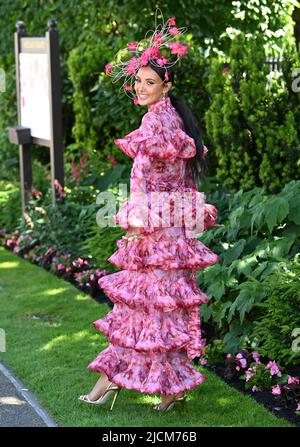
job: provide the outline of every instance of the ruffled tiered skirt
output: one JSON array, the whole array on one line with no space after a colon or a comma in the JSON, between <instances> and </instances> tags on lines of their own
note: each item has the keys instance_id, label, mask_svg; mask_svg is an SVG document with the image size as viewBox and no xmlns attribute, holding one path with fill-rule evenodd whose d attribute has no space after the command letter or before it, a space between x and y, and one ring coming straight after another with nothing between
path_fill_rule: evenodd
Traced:
<instances>
[{"instance_id":1,"label":"ruffled tiered skirt","mask_svg":"<svg viewBox=\"0 0 300 447\"><path fill-rule=\"evenodd\" d=\"M109 380L122 387L137 390L144 393L156 393L167 395L191 390L205 380L205 376L191 365L191 360L202 355L205 349L205 340L201 338L200 317L200 304L208 302L208 297L196 286L195 270L204 268L218 261L219 257L198 240L185 237L184 227L173 227L160 230L132 241L117 240L118 249L108 260L122 270L100 278L99 285L114 304L113 309L104 317L94 322L94 327L106 335L109 343L108 347L97 356L87 367L93 371L105 372Z\"/></svg>"}]
</instances>

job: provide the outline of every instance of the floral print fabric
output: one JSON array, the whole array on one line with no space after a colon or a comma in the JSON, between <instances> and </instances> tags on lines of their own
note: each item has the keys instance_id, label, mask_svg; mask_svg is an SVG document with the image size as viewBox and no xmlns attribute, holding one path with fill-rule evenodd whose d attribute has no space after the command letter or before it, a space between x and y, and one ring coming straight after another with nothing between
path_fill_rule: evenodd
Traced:
<instances>
[{"instance_id":1,"label":"floral print fabric","mask_svg":"<svg viewBox=\"0 0 300 447\"><path fill-rule=\"evenodd\" d=\"M144 116L140 127L123 138L115 140L116 145L134 161L131 173L130 188L130 198L120 208L114 219L120 227L140 236L134 240L121 239L116 242L118 250L107 259L121 270L100 278L99 285L114 304L113 309L104 317L94 322L94 327L107 337L109 344L87 367L93 371L105 372L111 381L122 387L138 390L145 393L173 394L193 389L204 381L205 377L190 364L191 360L202 355L205 349L205 340L201 338L200 317L200 305L209 299L196 285L195 270L204 268L217 262L219 257L198 240L187 236L188 224L177 225L173 218L167 227L159 211L148 214L146 221L138 216L142 206L151 209L151 193L160 192L193 192L196 198L198 193L186 168L187 159L196 155L195 141L184 132L182 120L167 97L149 106L148 111ZM214 226L217 218L217 210L213 205L203 204L203 229ZM141 204L136 193L143 194L145 201ZM165 202L164 198L159 202L163 207Z\"/></svg>"}]
</instances>

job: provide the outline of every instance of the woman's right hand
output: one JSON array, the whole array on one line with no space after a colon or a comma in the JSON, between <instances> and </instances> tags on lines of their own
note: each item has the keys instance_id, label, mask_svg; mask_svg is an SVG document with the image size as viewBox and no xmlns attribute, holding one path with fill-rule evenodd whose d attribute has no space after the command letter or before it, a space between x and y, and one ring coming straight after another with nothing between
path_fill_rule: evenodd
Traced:
<instances>
[{"instance_id":1,"label":"woman's right hand","mask_svg":"<svg viewBox=\"0 0 300 447\"><path fill-rule=\"evenodd\" d=\"M128 240L129 241L138 239L142 237L144 235L142 234L141 234L138 228L131 227L127 232L126 235L121 238Z\"/></svg>"}]
</instances>

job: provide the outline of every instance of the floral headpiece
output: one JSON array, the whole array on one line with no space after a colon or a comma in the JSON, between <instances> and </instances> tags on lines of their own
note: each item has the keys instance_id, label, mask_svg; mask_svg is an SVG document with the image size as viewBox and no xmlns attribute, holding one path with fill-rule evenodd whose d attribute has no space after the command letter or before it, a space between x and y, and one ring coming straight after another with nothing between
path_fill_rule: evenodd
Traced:
<instances>
[{"instance_id":1,"label":"floral headpiece","mask_svg":"<svg viewBox=\"0 0 300 447\"><path fill-rule=\"evenodd\" d=\"M125 77L121 89L128 96L134 99L134 104L138 103L137 98L135 95L133 85L135 81L135 76L140 67L145 66L150 62L155 66L161 67L165 67L165 81L169 80L169 68L176 64L181 57L187 52L189 47L180 43L177 38L186 32L186 27L177 28L175 21L175 17L171 17L164 23L162 18L162 24L157 25L157 15L159 10L157 9L155 19L155 30L148 30L144 38L139 42L129 42L126 48L119 50L115 57L115 61L110 64L106 64L105 69L106 75L111 76L114 83ZM170 52L172 60L168 57Z\"/></svg>"}]
</instances>

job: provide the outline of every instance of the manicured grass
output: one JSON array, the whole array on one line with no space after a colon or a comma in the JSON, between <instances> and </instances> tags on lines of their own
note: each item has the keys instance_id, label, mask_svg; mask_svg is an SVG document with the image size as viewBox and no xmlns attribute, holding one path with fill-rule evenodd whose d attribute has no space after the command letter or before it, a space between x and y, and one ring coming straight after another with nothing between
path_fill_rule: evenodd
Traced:
<instances>
[{"instance_id":1,"label":"manicured grass","mask_svg":"<svg viewBox=\"0 0 300 447\"><path fill-rule=\"evenodd\" d=\"M292 426L288 422L273 415L248 396L243 395L231 388L215 375L202 367L196 367L207 376L207 380L188 394L188 401L184 404L179 404L176 409L166 413L156 413L151 405L159 401L159 395L147 395L134 391L123 389L118 397L113 413L109 411L111 401L102 406L90 406L78 401L78 396L89 391L99 376L86 368L88 363L109 344L104 335L92 327L92 322L104 316L110 309L105 305L100 305L68 283L50 274L43 269L33 265L0 246L0 327L6 331L6 353L0 353L0 361L12 369L17 376L34 392L39 400L61 426L95 426L110 427L117 426L214 427L232 427L251 426L255 427Z\"/></svg>"}]
</instances>

